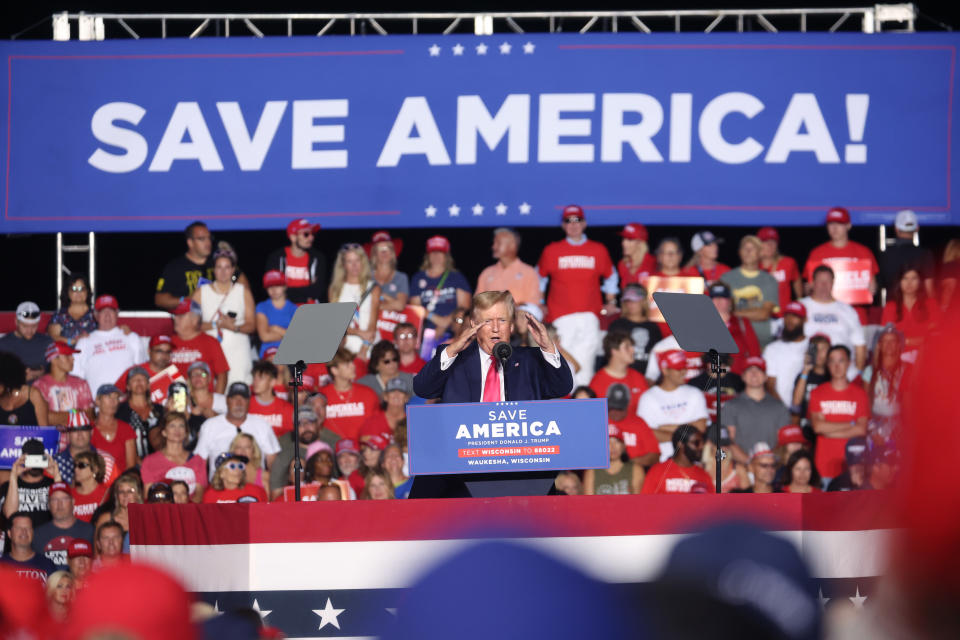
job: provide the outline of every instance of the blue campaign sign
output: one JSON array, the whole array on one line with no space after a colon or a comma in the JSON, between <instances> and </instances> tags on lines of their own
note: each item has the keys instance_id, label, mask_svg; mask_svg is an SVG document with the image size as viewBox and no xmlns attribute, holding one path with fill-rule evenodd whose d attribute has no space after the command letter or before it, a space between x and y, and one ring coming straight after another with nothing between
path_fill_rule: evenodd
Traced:
<instances>
[{"instance_id":1,"label":"blue campaign sign","mask_svg":"<svg viewBox=\"0 0 960 640\"><path fill-rule=\"evenodd\" d=\"M957 34L941 33L889 34L539 34L108 41L104 42L4 42L1 90L7 111L0 170L5 179L0 232L176 230L199 218L217 229L281 229L289 220L306 216L330 228L473 226L556 226L563 205L582 204L594 225L649 224L820 225L829 206L847 206L856 223L890 222L898 209L911 208L927 223L957 224L951 195L958 178L954 128Z\"/></svg>"},{"instance_id":2,"label":"blue campaign sign","mask_svg":"<svg viewBox=\"0 0 960 640\"><path fill-rule=\"evenodd\" d=\"M0 426L0 469L11 469L13 464L22 453L22 444L29 439L38 439L42 441L47 454L52 456L58 452L60 435L56 427L23 426Z\"/></svg>"},{"instance_id":3,"label":"blue campaign sign","mask_svg":"<svg viewBox=\"0 0 960 640\"><path fill-rule=\"evenodd\" d=\"M409 466L411 475L422 475L603 468L609 467L609 446L606 398L596 399L418 405L407 407Z\"/></svg>"}]
</instances>

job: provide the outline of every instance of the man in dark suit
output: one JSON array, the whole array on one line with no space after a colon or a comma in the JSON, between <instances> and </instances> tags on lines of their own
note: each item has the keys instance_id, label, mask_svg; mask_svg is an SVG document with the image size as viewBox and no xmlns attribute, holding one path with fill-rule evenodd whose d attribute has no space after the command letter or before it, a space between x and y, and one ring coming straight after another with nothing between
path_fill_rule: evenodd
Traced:
<instances>
[{"instance_id":1,"label":"man in dark suit","mask_svg":"<svg viewBox=\"0 0 960 640\"><path fill-rule=\"evenodd\" d=\"M439 347L436 354L414 379L414 392L423 399L439 398L443 403L485 402L547 399L566 396L573 388L573 377L569 366L549 337L543 324L530 314L526 314L530 332L540 347L516 347L502 369L492 354L494 345L501 341L509 341L515 312L512 295L507 291L488 291L475 296L468 326L452 343ZM415 481L410 497L464 497L469 495L462 476L420 476ZM498 481L514 476L525 479L539 474L491 474ZM489 474L470 475L469 480L480 480Z\"/></svg>"}]
</instances>

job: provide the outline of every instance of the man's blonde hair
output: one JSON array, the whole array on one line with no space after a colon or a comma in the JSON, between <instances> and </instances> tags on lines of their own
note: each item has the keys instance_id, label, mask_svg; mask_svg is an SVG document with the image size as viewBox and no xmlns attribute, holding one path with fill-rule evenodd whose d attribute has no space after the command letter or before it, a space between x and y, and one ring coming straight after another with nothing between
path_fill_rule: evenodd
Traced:
<instances>
[{"instance_id":1,"label":"man's blonde hair","mask_svg":"<svg viewBox=\"0 0 960 640\"><path fill-rule=\"evenodd\" d=\"M487 291L474 296L470 316L475 320L479 320L479 312L487 310L499 303L503 303L506 307L507 317L512 323L515 312L515 303L512 294L508 291Z\"/></svg>"}]
</instances>

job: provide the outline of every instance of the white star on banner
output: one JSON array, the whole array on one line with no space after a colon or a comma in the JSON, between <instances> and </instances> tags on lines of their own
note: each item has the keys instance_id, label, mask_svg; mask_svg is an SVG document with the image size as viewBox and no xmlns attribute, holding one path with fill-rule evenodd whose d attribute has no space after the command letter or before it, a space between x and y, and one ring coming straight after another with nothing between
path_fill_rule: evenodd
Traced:
<instances>
[{"instance_id":1,"label":"white star on banner","mask_svg":"<svg viewBox=\"0 0 960 640\"><path fill-rule=\"evenodd\" d=\"M448 208L449 215L452 217L458 217L461 209L458 205L454 204L449 207Z\"/></svg>"},{"instance_id":2,"label":"white star on banner","mask_svg":"<svg viewBox=\"0 0 960 640\"><path fill-rule=\"evenodd\" d=\"M426 217L434 217L436 216L437 208L431 204L426 208L425 209Z\"/></svg>"},{"instance_id":3,"label":"white star on banner","mask_svg":"<svg viewBox=\"0 0 960 640\"><path fill-rule=\"evenodd\" d=\"M488 48L486 44L481 42L481 43L476 46L475 48L477 55L486 55Z\"/></svg>"},{"instance_id":4,"label":"white star on banner","mask_svg":"<svg viewBox=\"0 0 960 640\"><path fill-rule=\"evenodd\" d=\"M495 206L497 216L498 215L505 215L508 208L502 201Z\"/></svg>"},{"instance_id":5,"label":"white star on banner","mask_svg":"<svg viewBox=\"0 0 960 640\"><path fill-rule=\"evenodd\" d=\"M523 45L523 50L524 54L533 54L535 49L535 46L532 42L528 42Z\"/></svg>"},{"instance_id":6,"label":"white star on banner","mask_svg":"<svg viewBox=\"0 0 960 640\"><path fill-rule=\"evenodd\" d=\"M327 624L331 624L338 629L340 629L338 618L339 615L345 611L345 609L337 609L333 607L329 596L327 599L325 608L320 610L313 610L313 613L321 617L321 620L318 629L323 629Z\"/></svg>"},{"instance_id":7,"label":"white star on banner","mask_svg":"<svg viewBox=\"0 0 960 640\"><path fill-rule=\"evenodd\" d=\"M259 614L262 622L273 610L262 610L259 605L257 599L255 599L251 608Z\"/></svg>"},{"instance_id":8,"label":"white star on banner","mask_svg":"<svg viewBox=\"0 0 960 640\"><path fill-rule=\"evenodd\" d=\"M506 55L510 54L512 47L508 42L504 42L499 46L499 50L502 55Z\"/></svg>"},{"instance_id":9,"label":"white star on banner","mask_svg":"<svg viewBox=\"0 0 960 640\"><path fill-rule=\"evenodd\" d=\"M438 45L434 44L428 49L429 51L429 55L432 57L438 57L440 54L441 49Z\"/></svg>"},{"instance_id":10,"label":"white star on banner","mask_svg":"<svg viewBox=\"0 0 960 640\"><path fill-rule=\"evenodd\" d=\"M823 596L822 591L822 586L818 591L818 600L820 604L822 609L825 608L826 604L831 600L831 598L827 598Z\"/></svg>"},{"instance_id":11,"label":"white star on banner","mask_svg":"<svg viewBox=\"0 0 960 640\"><path fill-rule=\"evenodd\" d=\"M519 205L519 211L521 215L529 215L532 209L531 205L526 202L524 202Z\"/></svg>"},{"instance_id":12,"label":"white star on banner","mask_svg":"<svg viewBox=\"0 0 960 640\"><path fill-rule=\"evenodd\" d=\"M481 204L477 203L472 208L473 215L478 216L482 215L484 208Z\"/></svg>"},{"instance_id":13,"label":"white star on banner","mask_svg":"<svg viewBox=\"0 0 960 640\"><path fill-rule=\"evenodd\" d=\"M461 56L463 54L464 48L461 44L458 43L452 47L453 55L457 56Z\"/></svg>"},{"instance_id":14,"label":"white star on banner","mask_svg":"<svg viewBox=\"0 0 960 640\"><path fill-rule=\"evenodd\" d=\"M854 605L854 609L862 609L867 598L866 596L860 596L859 591L859 586L857 586L856 591L856 595L849 598Z\"/></svg>"},{"instance_id":15,"label":"white star on banner","mask_svg":"<svg viewBox=\"0 0 960 640\"><path fill-rule=\"evenodd\" d=\"M213 606L214 611L217 615L221 615L223 613L219 610L218 601L219 600L215 600L214 607Z\"/></svg>"}]
</instances>

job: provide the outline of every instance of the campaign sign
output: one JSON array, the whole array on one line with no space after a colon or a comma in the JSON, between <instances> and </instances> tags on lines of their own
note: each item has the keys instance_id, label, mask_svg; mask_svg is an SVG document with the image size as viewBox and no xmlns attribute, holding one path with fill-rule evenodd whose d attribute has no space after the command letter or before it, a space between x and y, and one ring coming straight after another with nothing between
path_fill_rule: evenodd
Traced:
<instances>
[{"instance_id":1,"label":"campaign sign","mask_svg":"<svg viewBox=\"0 0 960 640\"><path fill-rule=\"evenodd\" d=\"M870 291L870 287L872 268L872 261L865 259L835 259L826 259L822 262L834 271L835 279L832 291L833 295L837 300L850 304L873 304L873 295Z\"/></svg>"},{"instance_id":2,"label":"campaign sign","mask_svg":"<svg viewBox=\"0 0 960 640\"><path fill-rule=\"evenodd\" d=\"M526 401L516 402L437 404L407 407L409 466L411 475L430 475L460 473L478 473L603 468L609 467L609 447L606 399Z\"/></svg>"},{"instance_id":3,"label":"campaign sign","mask_svg":"<svg viewBox=\"0 0 960 640\"><path fill-rule=\"evenodd\" d=\"M42 441L47 455L53 456L58 452L60 435L56 427L23 426L0 426L0 469L11 469L13 464L22 453L22 444L29 439L38 439Z\"/></svg>"}]
</instances>

